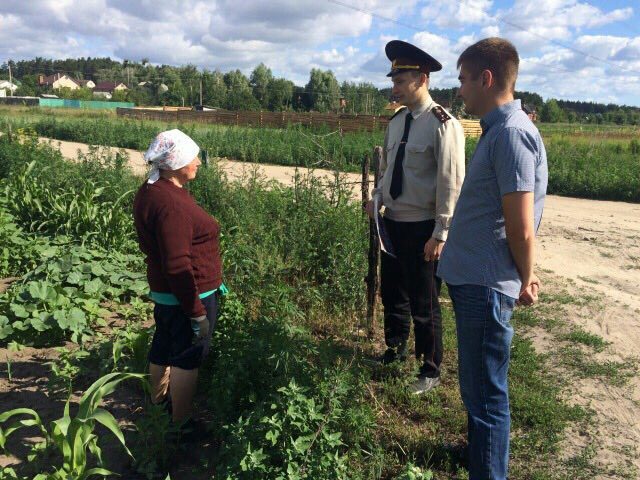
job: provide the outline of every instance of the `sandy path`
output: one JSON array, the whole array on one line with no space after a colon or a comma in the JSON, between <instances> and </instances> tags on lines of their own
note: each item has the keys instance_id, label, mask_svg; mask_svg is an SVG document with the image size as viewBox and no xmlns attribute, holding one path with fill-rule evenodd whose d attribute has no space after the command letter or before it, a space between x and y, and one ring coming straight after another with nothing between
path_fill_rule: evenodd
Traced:
<instances>
[{"instance_id":1,"label":"sandy path","mask_svg":"<svg viewBox=\"0 0 640 480\"><path fill-rule=\"evenodd\" d=\"M543 282L543 290L556 291L563 289L579 297L594 296L596 300L579 307L572 305L565 319L571 324L602 337L612 345L599 356L600 360L624 361L640 354L640 205L620 202L598 201L551 196L547 197L543 221L539 235L538 264ZM636 451L640 443L640 381L636 377L626 387L612 387L598 379L589 379L576 382L574 391L570 395L570 401L593 408L597 413L598 419L592 437L598 438L597 456L607 463L631 465L640 474L640 452ZM263 177L291 185L295 169L290 167L252 164L219 159L219 163L232 180L256 171ZM78 150L86 153L89 146L79 143L54 141L66 158L76 159ZM132 168L136 173L142 174L147 170L140 151L127 150ZM354 198L360 198L359 174L343 174L345 180L353 183ZM315 175L329 181L334 178L333 172L316 170ZM616 474L597 476L597 478L624 478ZM541 336L538 348L544 349L545 341Z\"/></svg>"}]
</instances>

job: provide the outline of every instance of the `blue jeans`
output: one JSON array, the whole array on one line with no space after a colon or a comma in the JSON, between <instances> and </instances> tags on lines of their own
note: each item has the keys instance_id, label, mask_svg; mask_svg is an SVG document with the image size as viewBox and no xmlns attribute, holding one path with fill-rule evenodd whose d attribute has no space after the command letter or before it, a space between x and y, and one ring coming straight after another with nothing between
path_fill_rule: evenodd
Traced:
<instances>
[{"instance_id":1,"label":"blue jeans","mask_svg":"<svg viewBox=\"0 0 640 480\"><path fill-rule=\"evenodd\" d=\"M506 480L508 471L510 415L507 379L513 330L510 321L516 300L487 287L475 285L448 285L455 313L457 330L460 392L468 414L469 480Z\"/></svg>"}]
</instances>

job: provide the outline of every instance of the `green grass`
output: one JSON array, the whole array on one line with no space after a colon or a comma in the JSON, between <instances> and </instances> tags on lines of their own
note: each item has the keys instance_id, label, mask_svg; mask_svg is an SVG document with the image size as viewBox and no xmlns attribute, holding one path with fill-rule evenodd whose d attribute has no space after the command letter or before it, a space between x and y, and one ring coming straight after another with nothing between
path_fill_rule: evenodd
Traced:
<instances>
[{"instance_id":1,"label":"green grass","mask_svg":"<svg viewBox=\"0 0 640 480\"><path fill-rule=\"evenodd\" d=\"M352 172L360 171L362 159L366 156L371 156L373 147L383 143L384 131L342 134L325 130L316 130L295 126L284 129L267 129L186 123L178 125L152 121L134 121L115 117L111 114L69 113L5 108L0 111L6 114L0 122L0 131L10 128L31 127L40 135L57 139L144 150L158 131L178 127L186 131L211 155L251 162L333 169ZM541 129L547 152L549 171L548 193L583 198L640 202L640 147L637 127L543 125ZM466 158L470 159L477 140L468 138L466 144Z\"/></svg>"},{"instance_id":2,"label":"green grass","mask_svg":"<svg viewBox=\"0 0 640 480\"><path fill-rule=\"evenodd\" d=\"M594 351L599 352L603 351L610 343L605 341L601 336L587 332L580 328L577 328L572 331L562 336L562 339L574 343L585 345L591 347Z\"/></svg>"},{"instance_id":3,"label":"green grass","mask_svg":"<svg viewBox=\"0 0 640 480\"><path fill-rule=\"evenodd\" d=\"M191 465L226 478L278 478L288 465L313 473L313 478L345 478L345 470L354 479L394 478L413 466L433 471L437 478L465 478L464 444L467 418L458 393L455 326L449 302L445 304L443 385L425 397L411 397L406 390L416 367L412 362L375 370L362 366L361 358L378 352L378 347L355 333L363 311L368 227L359 205L340 193L342 186L322 187L312 180L301 181L293 188L269 188L258 180L242 185L226 183L216 168L204 168L189 188L200 204L219 219L223 228L222 245L226 281L233 292L224 302L209 363L203 367L200 400L216 413L211 422L215 449L207 465ZM531 326L548 326L550 311L517 308L513 321L516 329L510 374L513 420L512 478L567 479L557 453L566 426L585 422L585 412L562 401L567 379L549 372L557 359L536 352L526 334ZM4 185L11 184L29 161L54 167L38 178L39 189L32 189L26 182L14 184L38 198L63 188L72 191L91 182L97 186L107 183L105 206L141 181L116 164L66 164L52 148L0 139L0 177ZM633 371L624 365L593 365L575 349L560 352L571 373L590 367L589 374L616 381ZM38 222L18 225L41 238L57 239L58 228L69 223L68 217L54 217L48 229L38 230ZM119 222L113 228L114 250L126 248L133 235L131 223ZM96 354L91 357L92 364L122 365L99 341ZM75 242L96 243L94 231L65 229ZM542 299L568 307L581 300L566 293ZM59 372L65 381L74 381L73 356L67 356ZM158 438L160 423L141 422L141 437ZM18 212L27 219L40 214L37 202L28 202ZM9 264L13 270L43 263L37 253L26 252L31 262ZM143 355L128 337L118 337L120 342L129 341L132 360ZM154 451L148 452L152 460L139 468L153 468ZM129 198L121 206L127 212L131 207ZM5 204L6 209L18 208L16 202ZM318 431L318 441L308 443ZM551 325L563 325L557 317Z\"/></svg>"}]
</instances>

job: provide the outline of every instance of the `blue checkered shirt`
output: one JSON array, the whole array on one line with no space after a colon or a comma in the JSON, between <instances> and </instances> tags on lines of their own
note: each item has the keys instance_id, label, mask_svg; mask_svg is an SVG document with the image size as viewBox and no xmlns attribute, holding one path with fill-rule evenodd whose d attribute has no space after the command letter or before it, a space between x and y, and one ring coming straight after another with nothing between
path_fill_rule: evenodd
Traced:
<instances>
[{"instance_id":1,"label":"blue checkered shirt","mask_svg":"<svg viewBox=\"0 0 640 480\"><path fill-rule=\"evenodd\" d=\"M486 286L514 298L519 296L521 281L507 243L502 206L502 197L506 194L518 191L534 191L534 217L536 232L541 221L548 178L546 151L538 130L522 109L520 100L516 100L494 109L480 120L483 132L468 168L467 172L454 213L448 237L439 263L438 274L443 280L452 285L468 284Z\"/></svg>"}]
</instances>

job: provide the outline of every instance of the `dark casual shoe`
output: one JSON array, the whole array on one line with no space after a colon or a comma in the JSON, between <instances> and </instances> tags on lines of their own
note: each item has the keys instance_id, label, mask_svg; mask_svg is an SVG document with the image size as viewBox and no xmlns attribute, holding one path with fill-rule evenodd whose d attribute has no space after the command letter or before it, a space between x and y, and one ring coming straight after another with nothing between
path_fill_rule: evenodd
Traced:
<instances>
[{"instance_id":1,"label":"dark casual shoe","mask_svg":"<svg viewBox=\"0 0 640 480\"><path fill-rule=\"evenodd\" d=\"M398 346L397 353L397 359L402 362L406 361L408 357L408 346L407 342L403 342Z\"/></svg>"},{"instance_id":2,"label":"dark casual shoe","mask_svg":"<svg viewBox=\"0 0 640 480\"><path fill-rule=\"evenodd\" d=\"M384 365L388 365L398 360L398 356L394 348L388 348L383 355L383 356L378 359L378 361Z\"/></svg>"},{"instance_id":3,"label":"dark casual shoe","mask_svg":"<svg viewBox=\"0 0 640 480\"><path fill-rule=\"evenodd\" d=\"M419 395L427 393L432 390L440 384L440 377L421 377L423 376L417 378L417 379L409 388L410 393L414 395Z\"/></svg>"},{"instance_id":4,"label":"dark casual shoe","mask_svg":"<svg viewBox=\"0 0 640 480\"><path fill-rule=\"evenodd\" d=\"M363 359L363 364L373 367L377 367L381 365L389 365L397 361L402 361L406 360L406 356L400 356L394 348L388 348L383 355L372 359Z\"/></svg>"}]
</instances>

